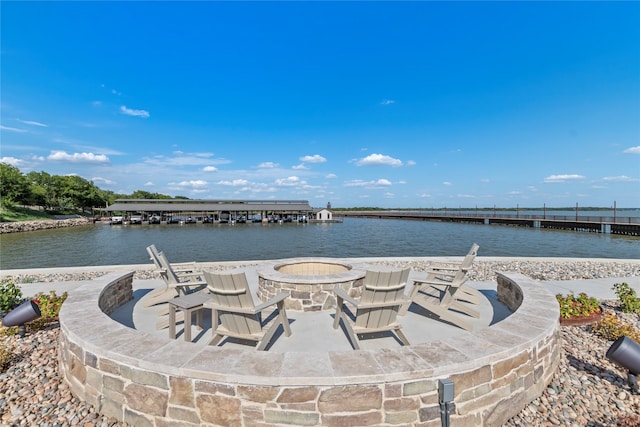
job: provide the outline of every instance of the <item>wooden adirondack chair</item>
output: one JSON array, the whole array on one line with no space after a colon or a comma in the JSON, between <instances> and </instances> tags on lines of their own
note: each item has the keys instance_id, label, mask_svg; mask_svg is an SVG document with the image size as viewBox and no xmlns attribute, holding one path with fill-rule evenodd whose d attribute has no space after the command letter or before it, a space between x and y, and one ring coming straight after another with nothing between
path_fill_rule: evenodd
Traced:
<instances>
[{"instance_id":1,"label":"wooden adirondack chair","mask_svg":"<svg viewBox=\"0 0 640 427\"><path fill-rule=\"evenodd\" d=\"M471 269L479 248L478 244L474 243L462 261L458 263L454 262L434 262L430 264L427 273L427 280L433 280L437 278L444 280L453 279L459 270L466 273ZM475 304L479 304L483 295L476 289L463 284L458 292L456 292L456 299L466 301ZM437 288L441 290L445 290L441 287Z\"/></svg>"},{"instance_id":2,"label":"wooden adirondack chair","mask_svg":"<svg viewBox=\"0 0 640 427\"><path fill-rule=\"evenodd\" d=\"M204 276L213 299L204 304L204 308L210 308L212 312L212 339L210 344L216 345L225 337L231 337L245 340L256 341L256 350L265 350L281 324L287 337L291 335L290 325L286 313L284 303L288 293L284 292L266 302L256 305L251 294L245 273L215 273L204 270ZM269 324L262 324L266 319L261 318L265 309L276 306L278 313L276 318Z\"/></svg>"},{"instance_id":3,"label":"wooden adirondack chair","mask_svg":"<svg viewBox=\"0 0 640 427\"><path fill-rule=\"evenodd\" d=\"M161 286L146 295L144 307L148 307L167 302L168 300L180 295L184 295L191 292L206 288L206 282L201 279L202 273L195 271L195 264L185 264L171 265L163 252L157 250L154 244L146 248L151 259L164 282L164 286Z\"/></svg>"},{"instance_id":4,"label":"wooden adirondack chair","mask_svg":"<svg viewBox=\"0 0 640 427\"><path fill-rule=\"evenodd\" d=\"M464 317L469 316L476 318L480 317L479 312L456 298L456 294L461 291L461 287L467 279L465 271L459 270L453 277L445 278L428 278L424 280L414 281L409 296L410 302L415 303L436 316L440 319L455 325L463 329L470 331L473 327L472 323ZM405 314L410 304L403 306L402 314Z\"/></svg>"},{"instance_id":5,"label":"wooden adirondack chair","mask_svg":"<svg viewBox=\"0 0 640 427\"><path fill-rule=\"evenodd\" d=\"M333 290L337 298L337 304L336 313L333 325L334 329L338 328L341 318L350 341L354 349L360 349L358 334L369 334L386 331L393 332L403 345L409 345L409 341L402 331L402 326L396 319L400 309L406 302L404 292L410 271L410 269L405 269L389 272L367 271L364 278L362 295L358 301L351 297L341 287L337 287ZM344 302L348 302L356 308L355 319L352 323L351 318L344 312Z\"/></svg>"}]
</instances>

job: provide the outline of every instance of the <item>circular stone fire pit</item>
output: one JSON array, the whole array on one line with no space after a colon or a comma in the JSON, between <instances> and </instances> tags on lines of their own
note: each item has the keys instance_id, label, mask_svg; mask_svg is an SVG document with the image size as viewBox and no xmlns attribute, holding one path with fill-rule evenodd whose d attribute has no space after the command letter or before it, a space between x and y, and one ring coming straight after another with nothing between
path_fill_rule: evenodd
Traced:
<instances>
[{"instance_id":1,"label":"circular stone fire pit","mask_svg":"<svg viewBox=\"0 0 640 427\"><path fill-rule=\"evenodd\" d=\"M337 285L354 297L359 297L366 268L350 264L331 258L295 258L265 263L257 269L259 283L257 295L263 302L282 292L289 292L291 297L286 300L286 309L304 311L317 311L334 309L336 301L332 291Z\"/></svg>"}]
</instances>

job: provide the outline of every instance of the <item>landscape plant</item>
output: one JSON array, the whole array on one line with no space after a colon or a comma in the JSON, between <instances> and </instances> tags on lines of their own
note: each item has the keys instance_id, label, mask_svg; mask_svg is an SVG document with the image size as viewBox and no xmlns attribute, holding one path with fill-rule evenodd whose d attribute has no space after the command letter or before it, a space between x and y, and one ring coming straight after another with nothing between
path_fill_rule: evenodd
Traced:
<instances>
[{"instance_id":1,"label":"landscape plant","mask_svg":"<svg viewBox=\"0 0 640 427\"><path fill-rule=\"evenodd\" d=\"M38 306L40 310L42 319L48 322L54 321L58 319L58 315L62 304L66 299L68 295L66 292L59 296L53 290L46 294L41 292L35 295L32 299Z\"/></svg>"},{"instance_id":2,"label":"landscape plant","mask_svg":"<svg viewBox=\"0 0 640 427\"><path fill-rule=\"evenodd\" d=\"M557 294L556 298L560 306L560 317L565 319L577 317L584 317L589 316L600 311L600 303L596 298L590 297L585 293L581 293L576 296L572 293L567 295Z\"/></svg>"},{"instance_id":3,"label":"landscape plant","mask_svg":"<svg viewBox=\"0 0 640 427\"><path fill-rule=\"evenodd\" d=\"M640 314L640 298L637 297L635 289L632 288L625 282L621 283L617 283L613 285L613 289L619 299L621 303L621 308L622 312L627 313Z\"/></svg>"},{"instance_id":4,"label":"landscape plant","mask_svg":"<svg viewBox=\"0 0 640 427\"><path fill-rule=\"evenodd\" d=\"M13 283L12 279L7 277L0 280L0 313L7 313L17 306L22 302L22 292L20 288Z\"/></svg>"},{"instance_id":5,"label":"landscape plant","mask_svg":"<svg viewBox=\"0 0 640 427\"><path fill-rule=\"evenodd\" d=\"M591 326L591 332L602 338L613 342L623 336L627 336L637 342L640 342L640 330L632 325L621 321L613 312L609 312L604 315L602 319Z\"/></svg>"}]
</instances>

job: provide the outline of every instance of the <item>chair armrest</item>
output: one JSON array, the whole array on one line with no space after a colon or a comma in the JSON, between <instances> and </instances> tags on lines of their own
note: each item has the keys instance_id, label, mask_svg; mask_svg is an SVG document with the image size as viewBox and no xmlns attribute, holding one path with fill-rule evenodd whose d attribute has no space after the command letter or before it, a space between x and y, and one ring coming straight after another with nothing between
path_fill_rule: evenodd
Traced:
<instances>
[{"instance_id":1,"label":"chair armrest","mask_svg":"<svg viewBox=\"0 0 640 427\"><path fill-rule=\"evenodd\" d=\"M283 292L270 299L267 301L256 306L255 307L254 311L255 313L259 312L272 305L274 305L282 301L288 297L290 293L286 292Z\"/></svg>"},{"instance_id":2,"label":"chair armrest","mask_svg":"<svg viewBox=\"0 0 640 427\"><path fill-rule=\"evenodd\" d=\"M251 314L255 314L256 312L254 308L229 307L218 304L214 302L205 302L202 307L223 312L234 313Z\"/></svg>"},{"instance_id":3,"label":"chair armrest","mask_svg":"<svg viewBox=\"0 0 640 427\"><path fill-rule=\"evenodd\" d=\"M428 278L424 280L414 280L414 283L433 285L442 286L442 285L446 286L450 286L455 282L451 281L442 280L434 279L430 279ZM465 279L460 282L460 284L461 284L467 281L467 280L466 276Z\"/></svg>"},{"instance_id":4,"label":"chair armrest","mask_svg":"<svg viewBox=\"0 0 640 427\"><path fill-rule=\"evenodd\" d=\"M409 300L405 299L399 299L397 300L388 302L370 303L362 304L358 305L358 309L379 308L387 307L402 306Z\"/></svg>"},{"instance_id":5,"label":"chair armrest","mask_svg":"<svg viewBox=\"0 0 640 427\"><path fill-rule=\"evenodd\" d=\"M356 306L358 305L358 302L353 298L346 293L343 289L339 287L335 287L334 289L334 293L340 298L345 301L348 302L353 305Z\"/></svg>"}]
</instances>

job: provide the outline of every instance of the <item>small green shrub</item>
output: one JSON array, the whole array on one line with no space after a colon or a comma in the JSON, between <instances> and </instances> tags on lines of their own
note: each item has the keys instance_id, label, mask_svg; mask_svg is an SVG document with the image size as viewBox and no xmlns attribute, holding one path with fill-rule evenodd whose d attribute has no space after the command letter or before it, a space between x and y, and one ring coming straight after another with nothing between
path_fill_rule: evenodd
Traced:
<instances>
[{"instance_id":1,"label":"small green shrub","mask_svg":"<svg viewBox=\"0 0 640 427\"><path fill-rule=\"evenodd\" d=\"M632 288L625 282L621 283L617 283L613 285L613 289L621 302L621 310L625 313L640 313L640 298L637 298L636 291Z\"/></svg>"},{"instance_id":2,"label":"small green shrub","mask_svg":"<svg viewBox=\"0 0 640 427\"><path fill-rule=\"evenodd\" d=\"M560 316L563 318L567 318L587 316L600 311L600 303L596 298L590 297L585 293L580 293L577 297L572 293L566 296L557 293L556 298L560 306Z\"/></svg>"},{"instance_id":3,"label":"small green shrub","mask_svg":"<svg viewBox=\"0 0 640 427\"><path fill-rule=\"evenodd\" d=\"M60 297L53 290L48 293L50 294L39 293L35 295L32 299L38 306L41 312L42 318L51 321L57 319L62 304L66 299L68 295L65 291Z\"/></svg>"},{"instance_id":4,"label":"small green shrub","mask_svg":"<svg viewBox=\"0 0 640 427\"><path fill-rule=\"evenodd\" d=\"M6 313L10 311L17 306L22 302L22 292L20 288L16 286L10 278L3 278L0 282L0 312Z\"/></svg>"},{"instance_id":5,"label":"small green shrub","mask_svg":"<svg viewBox=\"0 0 640 427\"><path fill-rule=\"evenodd\" d=\"M614 341L623 336L627 336L637 342L640 342L640 330L632 325L623 322L613 313L606 313L599 322L597 322L591 326L591 332L609 341Z\"/></svg>"}]
</instances>

